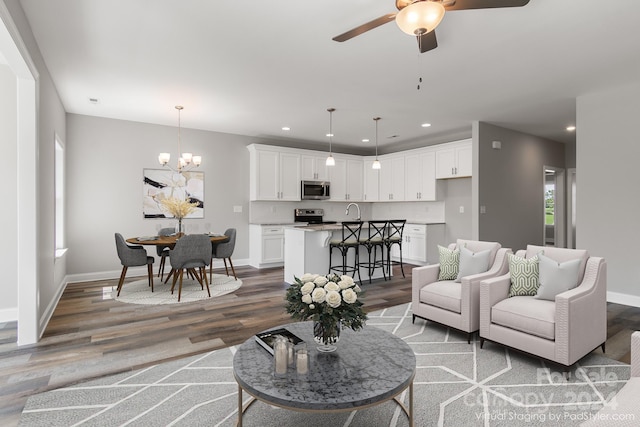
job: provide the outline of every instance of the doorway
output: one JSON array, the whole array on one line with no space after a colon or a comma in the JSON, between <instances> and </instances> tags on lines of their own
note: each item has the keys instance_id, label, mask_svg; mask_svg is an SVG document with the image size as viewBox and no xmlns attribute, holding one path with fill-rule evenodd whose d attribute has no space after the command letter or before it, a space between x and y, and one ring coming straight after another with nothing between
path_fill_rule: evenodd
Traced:
<instances>
[{"instance_id":1,"label":"doorway","mask_svg":"<svg viewBox=\"0 0 640 427\"><path fill-rule=\"evenodd\" d=\"M16 168L8 179L18 184L16 196L11 195L9 203L16 207L17 219L14 224L4 224L8 227L14 227L16 234L12 241L2 242L8 247L15 248L17 281L15 280L17 299L16 303L18 346L38 342L39 334L38 268L34 268L34 260L39 260L37 232L38 227L37 216L37 122L36 118L38 93L37 80L38 72L4 3L0 1L0 54L15 77L16 93L15 101L16 137L4 142L11 145L16 154Z\"/></svg>"},{"instance_id":2,"label":"doorway","mask_svg":"<svg viewBox=\"0 0 640 427\"><path fill-rule=\"evenodd\" d=\"M544 209L543 216L543 242L544 246L565 247L565 172L564 168L544 166L543 171L544 182L543 185L543 205Z\"/></svg>"}]
</instances>

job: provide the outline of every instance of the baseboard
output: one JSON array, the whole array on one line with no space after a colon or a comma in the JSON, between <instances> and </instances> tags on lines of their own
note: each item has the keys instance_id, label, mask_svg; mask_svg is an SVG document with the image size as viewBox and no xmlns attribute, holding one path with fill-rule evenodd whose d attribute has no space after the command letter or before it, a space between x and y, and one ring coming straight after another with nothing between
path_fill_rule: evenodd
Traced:
<instances>
[{"instance_id":1,"label":"baseboard","mask_svg":"<svg viewBox=\"0 0 640 427\"><path fill-rule=\"evenodd\" d=\"M0 322L8 322L17 321L18 319L18 309L16 308L6 308L8 309L4 309L0 310Z\"/></svg>"},{"instance_id":2,"label":"baseboard","mask_svg":"<svg viewBox=\"0 0 640 427\"><path fill-rule=\"evenodd\" d=\"M640 296L626 294L615 292L607 291L607 302L636 307L640 307Z\"/></svg>"},{"instance_id":3,"label":"baseboard","mask_svg":"<svg viewBox=\"0 0 640 427\"><path fill-rule=\"evenodd\" d=\"M61 282L58 288L54 297L50 302L47 307L43 314L39 320L39 339L42 338L47 325L51 318L65 289L68 281L66 276Z\"/></svg>"},{"instance_id":4,"label":"baseboard","mask_svg":"<svg viewBox=\"0 0 640 427\"><path fill-rule=\"evenodd\" d=\"M118 279L121 273L121 269L115 270L89 273L71 274L66 277L68 283L89 282L94 281ZM147 269L144 265L139 267L130 267L127 272L127 277L147 276ZM249 265L249 259L232 259L235 267ZM222 260L215 259L213 267L215 269L224 268L224 264ZM158 265L154 264L154 273L158 274ZM170 271L170 265L165 266L165 272Z\"/></svg>"}]
</instances>

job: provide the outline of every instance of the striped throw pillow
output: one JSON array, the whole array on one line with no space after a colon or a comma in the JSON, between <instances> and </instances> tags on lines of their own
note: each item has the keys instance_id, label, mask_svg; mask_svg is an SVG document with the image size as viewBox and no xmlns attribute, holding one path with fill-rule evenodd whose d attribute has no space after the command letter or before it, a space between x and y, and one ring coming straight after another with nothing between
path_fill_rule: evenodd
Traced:
<instances>
[{"instance_id":1,"label":"striped throw pillow","mask_svg":"<svg viewBox=\"0 0 640 427\"><path fill-rule=\"evenodd\" d=\"M460 253L459 249L451 250L445 247L438 245L439 257L439 264L440 264L438 280L455 280L458 274L459 269Z\"/></svg>"}]
</instances>

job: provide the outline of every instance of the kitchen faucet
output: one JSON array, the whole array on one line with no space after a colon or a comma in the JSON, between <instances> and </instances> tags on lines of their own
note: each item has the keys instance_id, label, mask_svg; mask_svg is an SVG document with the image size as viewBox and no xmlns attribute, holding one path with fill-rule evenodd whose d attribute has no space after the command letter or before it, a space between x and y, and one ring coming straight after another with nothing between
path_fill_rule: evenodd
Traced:
<instances>
[{"instance_id":1,"label":"kitchen faucet","mask_svg":"<svg viewBox=\"0 0 640 427\"><path fill-rule=\"evenodd\" d=\"M345 214L347 215L349 214L349 210L352 205L356 207L357 211L357 216L356 220L359 221L361 220L361 212L358 204L356 203L349 203L347 206Z\"/></svg>"}]
</instances>

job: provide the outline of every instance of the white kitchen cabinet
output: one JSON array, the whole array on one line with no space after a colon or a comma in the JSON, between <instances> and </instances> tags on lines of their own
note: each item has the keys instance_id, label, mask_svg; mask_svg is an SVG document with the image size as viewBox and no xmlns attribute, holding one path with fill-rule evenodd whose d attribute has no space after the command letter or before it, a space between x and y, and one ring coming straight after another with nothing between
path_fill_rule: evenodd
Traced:
<instances>
[{"instance_id":1,"label":"white kitchen cabinet","mask_svg":"<svg viewBox=\"0 0 640 427\"><path fill-rule=\"evenodd\" d=\"M300 155L294 152L282 151L282 152L272 148L260 148L255 145L250 145L248 148L250 152L250 200L265 200L300 201Z\"/></svg>"},{"instance_id":2,"label":"white kitchen cabinet","mask_svg":"<svg viewBox=\"0 0 640 427\"><path fill-rule=\"evenodd\" d=\"M280 225L260 225L250 224L250 262L253 267L259 268L281 266L284 262L284 226Z\"/></svg>"},{"instance_id":3,"label":"white kitchen cabinet","mask_svg":"<svg viewBox=\"0 0 640 427\"><path fill-rule=\"evenodd\" d=\"M405 171L404 156L392 155L394 156L380 156L379 160L381 164L381 168L379 171L379 201L404 201Z\"/></svg>"},{"instance_id":4,"label":"white kitchen cabinet","mask_svg":"<svg viewBox=\"0 0 640 427\"><path fill-rule=\"evenodd\" d=\"M320 181L325 181L329 179L328 169L331 167L326 166L326 157L307 155L301 155L301 180Z\"/></svg>"},{"instance_id":5,"label":"white kitchen cabinet","mask_svg":"<svg viewBox=\"0 0 640 427\"><path fill-rule=\"evenodd\" d=\"M444 239L445 237L445 224L424 224L406 223L403 232L403 241L402 246L403 262L416 265L435 264L439 263L439 255L437 249L437 245L445 245ZM399 248L397 244L392 247L392 258L397 261L399 260Z\"/></svg>"},{"instance_id":6,"label":"white kitchen cabinet","mask_svg":"<svg viewBox=\"0 0 640 427\"><path fill-rule=\"evenodd\" d=\"M436 201L436 168L435 151L431 150L425 150L405 155L405 200L410 201Z\"/></svg>"},{"instance_id":7,"label":"white kitchen cabinet","mask_svg":"<svg viewBox=\"0 0 640 427\"><path fill-rule=\"evenodd\" d=\"M376 158L367 158L367 156L364 160L363 165L363 201L370 202L379 201L379 169L373 169L372 165L375 159Z\"/></svg>"},{"instance_id":8,"label":"white kitchen cabinet","mask_svg":"<svg viewBox=\"0 0 640 427\"><path fill-rule=\"evenodd\" d=\"M472 176L472 143L470 138L466 140L443 144L439 145L436 151L436 178L440 179L464 177L468 177Z\"/></svg>"},{"instance_id":9,"label":"white kitchen cabinet","mask_svg":"<svg viewBox=\"0 0 640 427\"><path fill-rule=\"evenodd\" d=\"M335 201L361 201L363 198L363 160L339 156L334 156L335 160L335 166L330 167L331 196L330 200Z\"/></svg>"}]
</instances>

